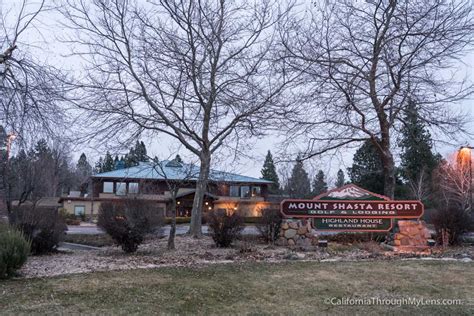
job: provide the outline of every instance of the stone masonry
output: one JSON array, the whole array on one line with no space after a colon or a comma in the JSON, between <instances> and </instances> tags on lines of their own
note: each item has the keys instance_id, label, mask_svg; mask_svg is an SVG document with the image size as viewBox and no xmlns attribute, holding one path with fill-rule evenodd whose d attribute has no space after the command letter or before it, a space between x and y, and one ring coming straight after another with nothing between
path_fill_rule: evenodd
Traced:
<instances>
[{"instance_id":1,"label":"stone masonry","mask_svg":"<svg viewBox=\"0 0 474 316\"><path fill-rule=\"evenodd\" d=\"M280 232L280 236L277 242L278 245L285 246L307 248L311 246L317 245L317 241L318 241L316 233L313 230L311 226L311 222L307 220L291 219L284 219L281 226Z\"/></svg>"}]
</instances>

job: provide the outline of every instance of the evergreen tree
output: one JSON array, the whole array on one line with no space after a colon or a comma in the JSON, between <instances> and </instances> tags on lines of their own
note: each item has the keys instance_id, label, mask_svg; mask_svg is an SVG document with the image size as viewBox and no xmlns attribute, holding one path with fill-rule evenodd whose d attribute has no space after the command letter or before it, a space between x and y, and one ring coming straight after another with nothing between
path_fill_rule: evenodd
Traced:
<instances>
[{"instance_id":1,"label":"evergreen tree","mask_svg":"<svg viewBox=\"0 0 474 316\"><path fill-rule=\"evenodd\" d=\"M303 163L299 154L296 161L296 162L292 170L291 176L288 180L287 190L290 196L294 198L307 198L311 196L311 189L310 180L307 172L305 171Z\"/></svg>"},{"instance_id":2,"label":"evergreen tree","mask_svg":"<svg viewBox=\"0 0 474 316\"><path fill-rule=\"evenodd\" d=\"M383 194L384 192L384 180L382 160L378 152L371 141L372 140L366 140L360 148L356 152L353 159L353 164L351 168L348 168L348 172L352 183L360 186L365 189L376 193Z\"/></svg>"},{"instance_id":3,"label":"evergreen tree","mask_svg":"<svg viewBox=\"0 0 474 316\"><path fill-rule=\"evenodd\" d=\"M78 182L78 186L80 191L82 195L86 194L88 192L88 188L90 177L92 173L92 168L87 159L86 154L82 153L77 163L76 168L76 175Z\"/></svg>"},{"instance_id":4,"label":"evergreen tree","mask_svg":"<svg viewBox=\"0 0 474 316\"><path fill-rule=\"evenodd\" d=\"M319 170L314 180L313 181L313 190L312 194L315 196L319 195L323 193L327 192L328 188L327 184L325 180L325 176L323 171L321 170Z\"/></svg>"},{"instance_id":5,"label":"evergreen tree","mask_svg":"<svg viewBox=\"0 0 474 316\"><path fill-rule=\"evenodd\" d=\"M418 111L414 101L410 100L404 116L404 125L402 129L402 139L399 144L402 150L401 157L401 174L406 181L418 181L423 175L429 183L430 181L433 170L437 167L439 160L432 150L432 142L431 135L418 115Z\"/></svg>"},{"instance_id":6,"label":"evergreen tree","mask_svg":"<svg viewBox=\"0 0 474 316\"><path fill-rule=\"evenodd\" d=\"M145 162L149 161L149 159L147 155L147 151L146 146L143 141L138 142L138 140L135 146L135 158L137 163L140 162Z\"/></svg>"},{"instance_id":7,"label":"evergreen tree","mask_svg":"<svg viewBox=\"0 0 474 316\"><path fill-rule=\"evenodd\" d=\"M262 176L262 179L268 180L273 182L273 183L269 188L269 192L272 194L278 194L280 190L280 186L279 179L270 150L267 153L261 172Z\"/></svg>"},{"instance_id":8,"label":"evergreen tree","mask_svg":"<svg viewBox=\"0 0 474 316\"><path fill-rule=\"evenodd\" d=\"M103 171L103 158L101 157L99 157L99 159L96 163L94 169L94 174L102 173Z\"/></svg>"},{"instance_id":9,"label":"evergreen tree","mask_svg":"<svg viewBox=\"0 0 474 316\"><path fill-rule=\"evenodd\" d=\"M342 169L339 169L337 173L337 178L335 184L336 187L339 188L343 186L344 186L345 182L345 177L344 173Z\"/></svg>"},{"instance_id":10,"label":"evergreen tree","mask_svg":"<svg viewBox=\"0 0 474 316\"><path fill-rule=\"evenodd\" d=\"M183 163L183 161L179 154L177 154L174 160L178 163Z\"/></svg>"},{"instance_id":11,"label":"evergreen tree","mask_svg":"<svg viewBox=\"0 0 474 316\"><path fill-rule=\"evenodd\" d=\"M102 168L102 172L106 172L113 171L115 168L114 160L108 150L103 161Z\"/></svg>"},{"instance_id":12,"label":"evergreen tree","mask_svg":"<svg viewBox=\"0 0 474 316\"><path fill-rule=\"evenodd\" d=\"M125 167L131 167L136 166L141 162L145 162L149 161L147 154L146 146L143 141L139 141L137 140L134 147L130 148L129 152L125 157Z\"/></svg>"}]
</instances>

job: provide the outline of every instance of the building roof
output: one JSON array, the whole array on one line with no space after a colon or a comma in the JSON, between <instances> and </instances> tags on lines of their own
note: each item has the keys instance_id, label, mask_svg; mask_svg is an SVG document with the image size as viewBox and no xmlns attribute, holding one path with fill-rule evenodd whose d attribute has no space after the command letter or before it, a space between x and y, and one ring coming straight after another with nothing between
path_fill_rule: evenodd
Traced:
<instances>
[{"instance_id":1,"label":"building roof","mask_svg":"<svg viewBox=\"0 0 474 316\"><path fill-rule=\"evenodd\" d=\"M181 180L196 181L199 176L199 166L177 162L173 160L170 161L166 160L159 163L143 162L136 166L128 168L114 170L109 172L100 173L92 176L96 178L133 179L167 180ZM248 183L271 184L272 182L267 180L226 172L214 170L211 169L209 177L209 181L223 182Z\"/></svg>"}]
</instances>

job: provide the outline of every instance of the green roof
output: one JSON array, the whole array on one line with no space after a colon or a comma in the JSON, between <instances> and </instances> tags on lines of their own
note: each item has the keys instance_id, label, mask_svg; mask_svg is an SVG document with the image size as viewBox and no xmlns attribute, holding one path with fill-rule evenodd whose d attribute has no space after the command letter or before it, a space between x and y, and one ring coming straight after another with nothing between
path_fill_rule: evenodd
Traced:
<instances>
[{"instance_id":1,"label":"green roof","mask_svg":"<svg viewBox=\"0 0 474 316\"><path fill-rule=\"evenodd\" d=\"M196 181L199 176L199 166L171 161L166 160L158 163L146 162L139 163L139 165L132 167L110 171L93 175L94 178L134 179L169 180L183 180ZM214 170L211 169L209 177L209 181L222 182L245 183L272 184L272 181L226 172Z\"/></svg>"}]
</instances>

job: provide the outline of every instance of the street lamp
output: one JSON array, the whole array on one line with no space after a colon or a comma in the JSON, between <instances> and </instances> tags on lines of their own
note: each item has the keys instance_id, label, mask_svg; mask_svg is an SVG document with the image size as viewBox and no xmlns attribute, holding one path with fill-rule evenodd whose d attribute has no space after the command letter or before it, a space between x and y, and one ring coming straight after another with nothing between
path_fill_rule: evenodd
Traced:
<instances>
[{"instance_id":1,"label":"street lamp","mask_svg":"<svg viewBox=\"0 0 474 316\"><path fill-rule=\"evenodd\" d=\"M469 202L470 200L469 209L470 214L472 212L473 194L472 189L473 191L472 180L473 180L472 175L473 177L472 170L472 149L474 149L474 147L470 146L461 146L459 150L459 154L461 161L462 165L464 163L464 159L468 157L469 161Z\"/></svg>"}]
</instances>

